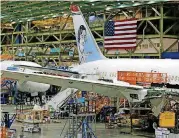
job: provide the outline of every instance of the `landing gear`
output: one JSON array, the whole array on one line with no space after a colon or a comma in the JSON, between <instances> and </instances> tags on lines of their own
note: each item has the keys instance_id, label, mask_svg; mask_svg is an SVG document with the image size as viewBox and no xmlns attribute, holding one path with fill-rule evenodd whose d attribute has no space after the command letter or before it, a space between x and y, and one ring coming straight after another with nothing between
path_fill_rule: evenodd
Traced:
<instances>
[{"instance_id":1,"label":"landing gear","mask_svg":"<svg viewBox=\"0 0 179 138\"><path fill-rule=\"evenodd\" d=\"M41 105L42 104L40 99L41 98L37 96L35 97L26 97L25 102L26 105L36 105L34 104L38 105Z\"/></svg>"},{"instance_id":2,"label":"landing gear","mask_svg":"<svg viewBox=\"0 0 179 138\"><path fill-rule=\"evenodd\" d=\"M43 94L40 93L36 96L32 96L29 94L25 97L27 98L23 98L25 99L25 104L28 105L40 105L40 106L46 103L46 96Z\"/></svg>"},{"instance_id":3,"label":"landing gear","mask_svg":"<svg viewBox=\"0 0 179 138\"><path fill-rule=\"evenodd\" d=\"M13 98L16 98L16 103L20 102L21 103L25 103L25 99L27 98L27 94L23 93L24 92L20 92L16 95L17 96Z\"/></svg>"},{"instance_id":4,"label":"landing gear","mask_svg":"<svg viewBox=\"0 0 179 138\"><path fill-rule=\"evenodd\" d=\"M38 97L34 97L33 99L34 105L36 104L37 105L41 105L42 103L40 99L40 97L36 96Z\"/></svg>"}]
</instances>

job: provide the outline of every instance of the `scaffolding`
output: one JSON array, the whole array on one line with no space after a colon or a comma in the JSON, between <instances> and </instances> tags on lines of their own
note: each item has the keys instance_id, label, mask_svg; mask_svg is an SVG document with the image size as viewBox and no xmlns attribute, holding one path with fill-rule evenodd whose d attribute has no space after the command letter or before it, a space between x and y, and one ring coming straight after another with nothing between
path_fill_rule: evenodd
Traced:
<instances>
[{"instance_id":1,"label":"scaffolding","mask_svg":"<svg viewBox=\"0 0 179 138\"><path fill-rule=\"evenodd\" d=\"M88 12L84 14L85 18L89 18L90 14L94 14L97 18L97 22L91 22L87 21L97 42L103 45L104 41L104 25L106 21L113 20L119 20L133 18L137 18L137 44L136 49L132 50L120 50L117 52L113 51L112 53L109 51L105 51L103 47L101 49L105 55L110 58L123 57L127 57L142 58L146 57L157 58L161 58L161 54L164 52L178 51L177 47L179 32L178 27L179 21L177 4L170 2L165 2L151 3L142 5L134 3L125 7L115 8L109 12L105 10L105 2L102 2L103 6L99 6L95 7L95 1L93 6L91 6ZM61 65L62 63L66 61L70 64L78 61L78 55L74 31L72 22L69 13L61 25L59 30L58 26L53 27L53 25L49 28L39 28L38 21L27 21L21 22L17 21L16 23L12 25L11 29L4 27L1 28L1 43L3 52L11 55L17 60L23 60L34 61L42 65L46 58L49 62L53 62L57 65ZM18 53L19 49L23 49L24 55L19 57ZM68 51L73 50L73 57L70 57ZM53 49L60 49L53 53L50 52L51 47ZM93 7L95 8L95 13L90 10ZM40 22L49 22L44 19ZM50 5L43 3L42 1L41 5ZM31 6L27 4L22 7ZM68 28L69 23L72 27ZM119 3L113 3L115 6ZM20 16L22 14L16 14ZM26 13L29 14L29 11Z\"/></svg>"},{"instance_id":2,"label":"scaffolding","mask_svg":"<svg viewBox=\"0 0 179 138\"><path fill-rule=\"evenodd\" d=\"M65 124L61 134L62 136L63 130L64 130L66 126L68 126L67 132L66 132L64 137L67 138L80 138L78 137L87 138L96 138L95 131L96 133L96 105L92 102L95 102L95 100L87 100L83 99L85 100L80 102L79 101L73 100L73 102L70 102L68 103L69 113L68 125L67 125L67 121Z\"/></svg>"},{"instance_id":3,"label":"scaffolding","mask_svg":"<svg viewBox=\"0 0 179 138\"><path fill-rule=\"evenodd\" d=\"M18 90L17 89L17 81L11 80L7 78L3 78L5 79L1 79L1 92L8 93L10 98L9 97L9 102L13 104L15 104L17 99Z\"/></svg>"},{"instance_id":4,"label":"scaffolding","mask_svg":"<svg viewBox=\"0 0 179 138\"><path fill-rule=\"evenodd\" d=\"M65 138L80 138L78 137L87 138L96 138L95 133L96 125L95 127L96 123L96 114L92 113L94 114L90 113L92 114L72 114L70 115L69 124L68 130L66 135Z\"/></svg>"},{"instance_id":5,"label":"scaffolding","mask_svg":"<svg viewBox=\"0 0 179 138\"><path fill-rule=\"evenodd\" d=\"M2 112L1 120L0 133L1 137L4 138L9 137L14 138L16 134L16 129L10 129L12 124L13 124L14 121L16 117L16 114L7 112Z\"/></svg>"},{"instance_id":6,"label":"scaffolding","mask_svg":"<svg viewBox=\"0 0 179 138\"><path fill-rule=\"evenodd\" d=\"M26 94L24 93L19 93L18 90L17 85L18 87L18 82L15 80L8 78L1 78L1 93L3 98L2 99L3 102L1 103L4 103L4 101L8 101L10 105L11 104L18 104L19 102L22 103L23 101L23 104L25 100L24 99L26 98ZM8 95L8 99L6 100L4 95L6 94Z\"/></svg>"}]
</instances>

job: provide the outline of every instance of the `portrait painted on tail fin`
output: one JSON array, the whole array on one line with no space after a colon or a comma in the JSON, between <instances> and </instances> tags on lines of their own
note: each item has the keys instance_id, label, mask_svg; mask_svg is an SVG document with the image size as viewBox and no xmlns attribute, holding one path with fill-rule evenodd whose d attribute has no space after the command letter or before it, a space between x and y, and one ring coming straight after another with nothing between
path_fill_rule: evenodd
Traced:
<instances>
[{"instance_id":1,"label":"portrait painted on tail fin","mask_svg":"<svg viewBox=\"0 0 179 138\"><path fill-rule=\"evenodd\" d=\"M72 15L74 26L75 33L77 44L79 56L80 65L81 64L98 60L105 59L105 58L101 52L92 33L86 22L86 21L81 12L79 7L75 5L71 5L70 10L71 8L72 14Z\"/></svg>"},{"instance_id":2,"label":"portrait painted on tail fin","mask_svg":"<svg viewBox=\"0 0 179 138\"><path fill-rule=\"evenodd\" d=\"M86 29L84 25L80 25L79 29L78 30L78 44L79 48L78 46L79 52L80 56L81 54L81 58L80 62L83 63L85 62L85 44L87 40L87 38Z\"/></svg>"}]
</instances>

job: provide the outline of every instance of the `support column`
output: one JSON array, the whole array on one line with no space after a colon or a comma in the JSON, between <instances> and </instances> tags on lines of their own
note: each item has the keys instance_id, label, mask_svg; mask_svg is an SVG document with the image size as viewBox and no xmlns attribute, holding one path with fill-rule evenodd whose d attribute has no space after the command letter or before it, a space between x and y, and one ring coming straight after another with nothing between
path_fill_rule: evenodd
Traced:
<instances>
[{"instance_id":1,"label":"support column","mask_svg":"<svg viewBox=\"0 0 179 138\"><path fill-rule=\"evenodd\" d=\"M11 41L12 39L11 43L12 49L12 54L13 60L15 60L15 56L14 47L14 30L12 33L12 38ZM4 48L7 49L7 48L8 47Z\"/></svg>"},{"instance_id":2,"label":"support column","mask_svg":"<svg viewBox=\"0 0 179 138\"><path fill-rule=\"evenodd\" d=\"M161 3L160 8L160 15L161 13L160 17L161 15L160 20L160 47L159 54L159 58L161 58L161 55L164 49L163 46L163 3Z\"/></svg>"},{"instance_id":3,"label":"support column","mask_svg":"<svg viewBox=\"0 0 179 138\"><path fill-rule=\"evenodd\" d=\"M28 61L28 56L27 58L28 54L27 56L28 52L28 45L27 47L28 39L27 37L29 36L27 36L29 27L28 26L28 22L29 24L28 20L25 24L25 45L26 43L25 48L25 60Z\"/></svg>"},{"instance_id":4,"label":"support column","mask_svg":"<svg viewBox=\"0 0 179 138\"><path fill-rule=\"evenodd\" d=\"M59 60L58 65L59 67L61 63L61 55L62 43L61 44L62 38L62 33L60 29L59 39L60 39L59 47L60 49L58 60Z\"/></svg>"}]
</instances>

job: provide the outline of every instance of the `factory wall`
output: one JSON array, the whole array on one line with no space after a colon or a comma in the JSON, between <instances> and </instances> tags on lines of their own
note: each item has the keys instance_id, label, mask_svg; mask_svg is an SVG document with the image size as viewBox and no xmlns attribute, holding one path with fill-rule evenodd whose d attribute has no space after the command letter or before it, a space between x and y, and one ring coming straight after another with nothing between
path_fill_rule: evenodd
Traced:
<instances>
[{"instance_id":1,"label":"factory wall","mask_svg":"<svg viewBox=\"0 0 179 138\"><path fill-rule=\"evenodd\" d=\"M138 45L135 51L135 53L158 53L160 46L160 38L155 38L151 39L145 39L139 44L141 45ZM164 51L168 49L174 42L175 44L172 47L168 52L175 52L179 51L179 47L177 42L176 44L175 42L177 41L177 39L163 38L163 42L164 48L163 46ZM120 49L118 50L120 55L121 52L122 54L125 53L129 53L124 49ZM111 50L107 53L110 54L115 54L116 52L116 50ZM140 39L138 39L137 42L138 43L142 40Z\"/></svg>"}]
</instances>

